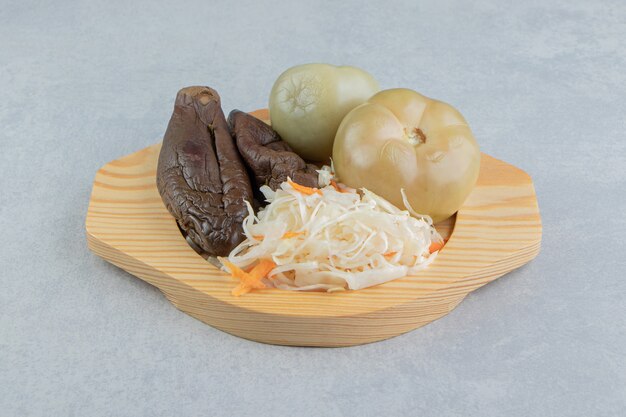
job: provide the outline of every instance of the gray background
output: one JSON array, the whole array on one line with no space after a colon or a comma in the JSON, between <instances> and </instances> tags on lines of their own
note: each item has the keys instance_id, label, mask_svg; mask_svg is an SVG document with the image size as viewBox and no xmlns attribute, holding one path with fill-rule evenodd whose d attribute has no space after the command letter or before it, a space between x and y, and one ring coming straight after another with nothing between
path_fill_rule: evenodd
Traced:
<instances>
[{"instance_id":1,"label":"gray background","mask_svg":"<svg viewBox=\"0 0 626 417\"><path fill-rule=\"evenodd\" d=\"M341 1L307 2L200 1L184 5L174 1L40 2L0 1L0 416L209 415L372 416L389 415L626 416L626 268L624 260L626 165L626 3L622 1L517 2L413 1ZM84 222L93 176L103 163L157 142L166 128L176 90L185 85L208 84L221 93L225 110L264 108L273 80L290 65L316 61L357 65L373 73L385 88L405 86L455 104L467 117L484 151L527 170L535 181L544 223L543 250L535 261L474 293L446 318L392 340L354 348L326 349L276 347L249 342L213 329L174 309L157 290L94 256L86 248Z\"/></svg>"}]
</instances>

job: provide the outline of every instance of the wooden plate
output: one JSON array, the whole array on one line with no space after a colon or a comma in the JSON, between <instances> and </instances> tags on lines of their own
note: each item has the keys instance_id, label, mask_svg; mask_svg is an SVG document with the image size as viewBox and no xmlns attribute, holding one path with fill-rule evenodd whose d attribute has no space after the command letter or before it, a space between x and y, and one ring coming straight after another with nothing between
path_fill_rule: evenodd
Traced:
<instances>
[{"instance_id":1,"label":"wooden plate","mask_svg":"<svg viewBox=\"0 0 626 417\"><path fill-rule=\"evenodd\" d=\"M480 176L477 185L454 220L442 224L437 228L450 239L433 264L419 274L392 281L372 288L334 293L297 292L269 289L235 297L230 294L235 282L192 250L180 233L175 221L165 208L157 191L155 177L160 143L104 165L96 174L86 221L88 247L99 256L160 289L178 309L216 328L250 340L281 345L337 347L363 344L393 337L424 325L445 315L458 305L468 293L533 259L539 253L542 230L540 216L532 180L524 171L487 155L482 155ZM262 118L266 112L256 112Z\"/></svg>"}]
</instances>

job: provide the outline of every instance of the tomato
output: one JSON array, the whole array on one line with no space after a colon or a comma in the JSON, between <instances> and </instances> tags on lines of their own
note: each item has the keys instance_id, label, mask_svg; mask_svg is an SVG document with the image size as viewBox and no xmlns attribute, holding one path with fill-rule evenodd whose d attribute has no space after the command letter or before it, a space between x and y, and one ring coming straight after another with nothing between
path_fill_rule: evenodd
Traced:
<instances>
[{"instance_id":1,"label":"tomato","mask_svg":"<svg viewBox=\"0 0 626 417\"><path fill-rule=\"evenodd\" d=\"M274 84L270 96L269 107L272 126L289 145L303 158L312 161L327 161L331 155L334 138L341 120L351 110L379 91L378 83L370 74L356 67L321 64L306 64L290 68L280 75Z\"/></svg>"},{"instance_id":2,"label":"tomato","mask_svg":"<svg viewBox=\"0 0 626 417\"><path fill-rule=\"evenodd\" d=\"M429 98L409 89L390 89L378 93L348 113L341 123L334 141L333 158L335 169L340 181L349 186L357 188L364 187L380 195L400 208L404 207L401 190L405 191L412 208L419 213L429 215L436 222L448 218L460 208L476 183L480 165L480 152L476 141L466 121L459 111L449 104Z\"/></svg>"}]
</instances>

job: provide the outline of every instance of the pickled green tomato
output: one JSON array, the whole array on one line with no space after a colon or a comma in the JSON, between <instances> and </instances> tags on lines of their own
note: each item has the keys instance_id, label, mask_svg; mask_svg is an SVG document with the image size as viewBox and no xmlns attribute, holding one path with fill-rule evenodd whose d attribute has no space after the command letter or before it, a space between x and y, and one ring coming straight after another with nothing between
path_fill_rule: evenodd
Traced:
<instances>
[{"instance_id":1,"label":"pickled green tomato","mask_svg":"<svg viewBox=\"0 0 626 417\"><path fill-rule=\"evenodd\" d=\"M312 161L326 161L331 156L334 138L340 123L347 113L379 91L378 83L370 74L358 68L347 66L336 66L325 64L306 64L293 67L281 74L273 85L269 102L270 117L272 126L289 145L304 159Z\"/></svg>"},{"instance_id":2,"label":"pickled green tomato","mask_svg":"<svg viewBox=\"0 0 626 417\"><path fill-rule=\"evenodd\" d=\"M449 104L429 98L409 89L392 89L379 92L363 104L352 110L342 121L334 141L333 158L335 169L340 181L354 188L364 187L385 198L400 208L404 207L401 192L403 188L413 209L419 213L431 216L435 222L448 218L460 208L476 183L480 165L480 150L467 123L461 113Z\"/></svg>"}]
</instances>

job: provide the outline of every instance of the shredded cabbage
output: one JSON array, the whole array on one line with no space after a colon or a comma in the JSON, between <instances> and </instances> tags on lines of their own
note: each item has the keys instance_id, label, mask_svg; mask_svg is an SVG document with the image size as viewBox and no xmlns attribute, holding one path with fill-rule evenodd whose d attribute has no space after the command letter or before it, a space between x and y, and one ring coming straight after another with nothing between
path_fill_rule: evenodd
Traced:
<instances>
[{"instance_id":1,"label":"shredded cabbage","mask_svg":"<svg viewBox=\"0 0 626 417\"><path fill-rule=\"evenodd\" d=\"M242 269L250 268L261 259L271 259L276 265L264 281L267 286L290 290L318 290L335 291L347 289L356 290L379 284L408 275L427 266L435 259L437 252L431 253L429 249L432 242L442 241L428 216L411 216L412 209L402 210L367 189L356 190L334 183L331 167L324 167L319 172L320 191L305 193L302 187L287 181L276 192L265 186L261 187L261 191L269 204L256 215L248 203L248 215L242 224L246 239L229 254L228 261Z\"/></svg>"}]
</instances>

